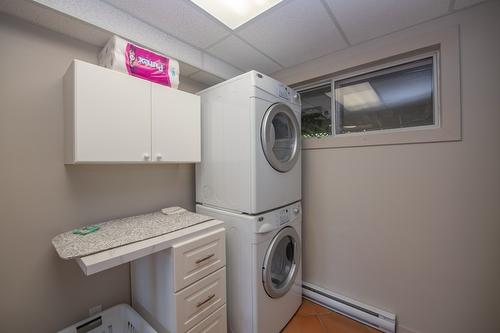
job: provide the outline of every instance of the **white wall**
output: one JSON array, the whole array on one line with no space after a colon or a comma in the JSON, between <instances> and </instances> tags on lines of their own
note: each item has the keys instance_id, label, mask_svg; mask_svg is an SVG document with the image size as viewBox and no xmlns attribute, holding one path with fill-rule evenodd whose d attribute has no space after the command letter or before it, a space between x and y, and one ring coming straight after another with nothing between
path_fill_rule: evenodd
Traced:
<instances>
[{"instance_id":1,"label":"white wall","mask_svg":"<svg viewBox=\"0 0 500 333\"><path fill-rule=\"evenodd\" d=\"M358 54L399 39L411 39L414 34L460 23L460 39L463 141L454 142L309 150L303 151L304 249L304 279L308 282L398 314L399 332L445 333L450 332L500 332L500 128L500 3L493 1L407 30L359 45L345 51L312 61L276 74L276 78L292 84L330 73L328 63L333 64L338 57L355 59Z\"/></svg>"},{"instance_id":2,"label":"white wall","mask_svg":"<svg viewBox=\"0 0 500 333\"><path fill-rule=\"evenodd\" d=\"M98 49L92 46L4 15L0 15L0 151L0 332L55 332L87 316L88 307L100 304L105 308L118 303L130 302L129 265L124 265L86 278L74 261L63 261L57 255L51 244L51 238L62 232L84 225L150 211L173 205L194 209L194 169L192 165L162 165L152 166L130 165L89 165L67 166L63 165L63 101L62 78L73 57L96 63ZM180 83L184 90L204 88L193 82Z\"/></svg>"}]
</instances>

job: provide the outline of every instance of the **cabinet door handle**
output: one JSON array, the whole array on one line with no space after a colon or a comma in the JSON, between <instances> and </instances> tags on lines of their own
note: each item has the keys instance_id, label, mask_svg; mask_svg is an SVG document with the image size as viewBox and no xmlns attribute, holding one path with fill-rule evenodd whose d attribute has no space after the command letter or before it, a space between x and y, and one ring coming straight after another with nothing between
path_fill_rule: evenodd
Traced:
<instances>
[{"instance_id":1,"label":"cabinet door handle","mask_svg":"<svg viewBox=\"0 0 500 333\"><path fill-rule=\"evenodd\" d=\"M196 305L198 308L202 306L212 300L215 296L215 294L210 295L206 300L205 300L201 302L197 303L197 305Z\"/></svg>"},{"instance_id":2,"label":"cabinet door handle","mask_svg":"<svg viewBox=\"0 0 500 333\"><path fill-rule=\"evenodd\" d=\"M212 253L213 254L207 255L208 256L202 258L195 261L195 264L199 264L210 259L216 255Z\"/></svg>"}]
</instances>

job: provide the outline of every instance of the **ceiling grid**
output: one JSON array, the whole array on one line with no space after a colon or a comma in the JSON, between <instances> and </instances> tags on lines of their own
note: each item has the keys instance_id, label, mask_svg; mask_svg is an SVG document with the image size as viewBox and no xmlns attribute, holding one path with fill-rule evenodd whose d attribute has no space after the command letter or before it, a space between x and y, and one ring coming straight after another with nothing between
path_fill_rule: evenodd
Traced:
<instances>
[{"instance_id":1,"label":"ceiling grid","mask_svg":"<svg viewBox=\"0 0 500 333\"><path fill-rule=\"evenodd\" d=\"M485 0L308 0L285 0L233 30L222 23L189 0L91 0L75 3L62 0L0 0L0 10L76 37L92 43L92 36L87 36L93 27L96 31L95 46L102 44L103 35L114 33L181 60L181 71L186 76L209 85L220 82L239 73L253 69L269 75L275 72L313 60L360 43L366 42L455 12L479 4ZM54 14L50 15L45 11L59 12L59 16L54 21Z\"/></svg>"},{"instance_id":2,"label":"ceiling grid","mask_svg":"<svg viewBox=\"0 0 500 333\"><path fill-rule=\"evenodd\" d=\"M338 30L341 35L348 46L352 45L351 44L348 39L344 31L340 25L334 14L328 5L325 1L326 0L321 0L322 3L326 11L330 17L333 23Z\"/></svg>"}]
</instances>

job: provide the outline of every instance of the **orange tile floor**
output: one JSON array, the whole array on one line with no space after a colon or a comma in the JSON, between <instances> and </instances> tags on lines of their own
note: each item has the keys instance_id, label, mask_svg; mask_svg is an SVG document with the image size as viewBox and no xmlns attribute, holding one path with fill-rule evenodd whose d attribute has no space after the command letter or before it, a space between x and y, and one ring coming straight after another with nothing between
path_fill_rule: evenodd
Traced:
<instances>
[{"instance_id":1,"label":"orange tile floor","mask_svg":"<svg viewBox=\"0 0 500 333\"><path fill-rule=\"evenodd\" d=\"M360 323L323 307L305 299L303 299L303 303L287 325L282 331L282 333L380 333L380 331Z\"/></svg>"}]
</instances>

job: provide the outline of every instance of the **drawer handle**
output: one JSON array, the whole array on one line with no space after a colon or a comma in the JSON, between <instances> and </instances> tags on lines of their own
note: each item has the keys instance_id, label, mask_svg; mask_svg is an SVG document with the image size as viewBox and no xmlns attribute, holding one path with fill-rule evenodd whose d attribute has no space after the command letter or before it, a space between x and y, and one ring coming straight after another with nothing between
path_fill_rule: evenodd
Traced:
<instances>
[{"instance_id":1,"label":"drawer handle","mask_svg":"<svg viewBox=\"0 0 500 333\"><path fill-rule=\"evenodd\" d=\"M214 254L209 254L211 255L207 255L207 256L202 258L195 261L196 264L199 264L210 259L216 255Z\"/></svg>"},{"instance_id":2,"label":"drawer handle","mask_svg":"<svg viewBox=\"0 0 500 333\"><path fill-rule=\"evenodd\" d=\"M206 300L205 300L201 302L200 302L196 305L198 308L202 306L212 300L215 296L215 294L210 295Z\"/></svg>"}]
</instances>

